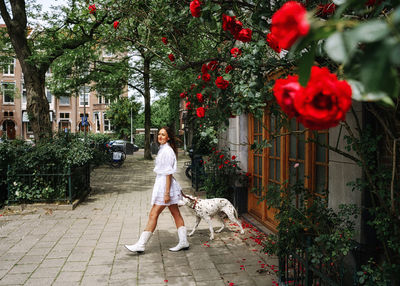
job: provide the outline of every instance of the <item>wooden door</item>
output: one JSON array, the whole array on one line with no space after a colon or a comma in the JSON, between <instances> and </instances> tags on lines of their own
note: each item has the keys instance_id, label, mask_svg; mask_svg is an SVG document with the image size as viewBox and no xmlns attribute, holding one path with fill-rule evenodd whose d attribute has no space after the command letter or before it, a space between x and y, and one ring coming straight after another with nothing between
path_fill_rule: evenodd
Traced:
<instances>
[{"instance_id":1,"label":"wooden door","mask_svg":"<svg viewBox=\"0 0 400 286\"><path fill-rule=\"evenodd\" d=\"M264 194L263 190L264 184L263 185L264 163L264 150L255 150L249 149L249 172L251 175L249 190L248 195L248 211L262 221L264 212L265 204L259 202ZM261 143L263 139L263 119L257 119L251 116L249 122L249 134L250 144Z\"/></svg>"},{"instance_id":2,"label":"wooden door","mask_svg":"<svg viewBox=\"0 0 400 286\"><path fill-rule=\"evenodd\" d=\"M323 146L329 142L329 134L328 130L316 131L305 130L305 128L294 119L290 120L288 128L280 127L275 116L270 114L266 108L262 118L258 119L253 116L249 115L249 129L248 136L250 144L261 143L265 140L270 144L270 147L255 150L249 149L248 168L251 175L251 181L248 194L248 212L274 232L279 222L275 218L277 210L272 208L268 208L268 202L265 198L266 192L273 187L279 189L288 185L303 184L305 189L311 193L310 199L316 196L327 199L328 180L329 176L328 168L329 164L329 150ZM295 203L298 207L305 203L305 197L297 197Z\"/></svg>"}]
</instances>

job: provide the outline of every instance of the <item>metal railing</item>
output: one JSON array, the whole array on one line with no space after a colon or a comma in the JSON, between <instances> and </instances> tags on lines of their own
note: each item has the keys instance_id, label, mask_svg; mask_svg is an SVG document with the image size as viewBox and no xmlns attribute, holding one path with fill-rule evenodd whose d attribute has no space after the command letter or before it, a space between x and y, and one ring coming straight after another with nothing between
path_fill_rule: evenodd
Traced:
<instances>
[{"instance_id":1,"label":"metal railing","mask_svg":"<svg viewBox=\"0 0 400 286\"><path fill-rule=\"evenodd\" d=\"M72 204L75 199L83 197L90 192L90 164L86 164L86 165L72 169L69 169L65 172L56 171L51 173L33 173L21 174L10 172L11 168L9 167L7 178L7 184L8 204L18 203L41 202L66 202Z\"/></svg>"},{"instance_id":2,"label":"metal railing","mask_svg":"<svg viewBox=\"0 0 400 286\"><path fill-rule=\"evenodd\" d=\"M331 286L354 285L359 285L354 278L354 271L353 267L344 264L343 259L339 261L332 261L317 263L311 263L308 249L312 243L310 238L306 237L304 241L304 247L300 248L295 251L293 251L289 254L279 255L279 275L280 285L287 285L294 286L292 285L313 286Z\"/></svg>"}]
</instances>

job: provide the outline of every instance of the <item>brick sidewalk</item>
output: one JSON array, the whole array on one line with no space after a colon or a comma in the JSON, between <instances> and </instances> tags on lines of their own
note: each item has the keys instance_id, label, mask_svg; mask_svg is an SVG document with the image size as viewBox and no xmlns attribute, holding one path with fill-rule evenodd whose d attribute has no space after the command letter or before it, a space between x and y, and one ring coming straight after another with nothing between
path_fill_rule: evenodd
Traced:
<instances>
[{"instance_id":1,"label":"brick sidewalk","mask_svg":"<svg viewBox=\"0 0 400 286\"><path fill-rule=\"evenodd\" d=\"M150 201L155 175L152 171L154 162L143 160L142 153L136 153L128 157L121 169L113 169L107 166L101 167L94 170L91 178L93 193L74 210L52 210L50 206L11 214L5 210L0 210L0 285L133 285L195 285L199 286L238 285L274 285L277 260L259 252L260 248L255 241L259 233L251 226L245 229L246 235L240 235L236 226L228 224L229 228L218 234L210 242L208 226L203 220L193 236L189 238L190 250L176 253L170 252L168 248L176 245L178 238L172 217L167 209L161 214L157 228L144 254L130 254L122 245L135 243L146 223L150 205ZM184 175L183 163L189 158L181 155L178 162L178 172L175 176L185 191L191 191L190 182ZM189 231L195 222L194 214L186 207L182 207L181 211ZM214 227L219 226L218 222L214 222Z\"/></svg>"}]
</instances>

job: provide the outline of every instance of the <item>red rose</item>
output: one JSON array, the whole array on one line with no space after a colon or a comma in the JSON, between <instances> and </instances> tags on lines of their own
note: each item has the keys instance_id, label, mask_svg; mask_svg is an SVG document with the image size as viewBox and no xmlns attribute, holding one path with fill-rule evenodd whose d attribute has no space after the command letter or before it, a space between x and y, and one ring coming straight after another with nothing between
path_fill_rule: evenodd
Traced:
<instances>
[{"instance_id":1,"label":"red rose","mask_svg":"<svg viewBox=\"0 0 400 286\"><path fill-rule=\"evenodd\" d=\"M298 81L298 76L288 76L288 79L277 79L273 88L273 92L278 104L285 113L291 118L298 115L294 106L294 100L298 93L302 91L302 88Z\"/></svg>"},{"instance_id":2,"label":"red rose","mask_svg":"<svg viewBox=\"0 0 400 286\"><path fill-rule=\"evenodd\" d=\"M184 98L187 94L187 92L184 92L180 93L180 98Z\"/></svg>"},{"instance_id":3,"label":"red rose","mask_svg":"<svg viewBox=\"0 0 400 286\"><path fill-rule=\"evenodd\" d=\"M340 121L345 120L346 113L350 108L352 103L351 98L352 93L350 85L345 81L339 81L334 73L333 75L327 68L321 68L314 66L311 70L311 74L309 82L302 92L298 93L294 100L294 105L299 115L297 119L306 127L316 130L326 129L338 125Z\"/></svg>"},{"instance_id":4,"label":"red rose","mask_svg":"<svg viewBox=\"0 0 400 286\"><path fill-rule=\"evenodd\" d=\"M221 76L219 76L215 81L216 86L221 89L225 90L228 86L229 85L229 81L223 80L225 79Z\"/></svg>"},{"instance_id":5,"label":"red rose","mask_svg":"<svg viewBox=\"0 0 400 286\"><path fill-rule=\"evenodd\" d=\"M201 70L203 74L208 72L208 70L209 70L207 65L205 63L204 65L203 63L202 68Z\"/></svg>"},{"instance_id":6,"label":"red rose","mask_svg":"<svg viewBox=\"0 0 400 286\"><path fill-rule=\"evenodd\" d=\"M247 28L248 29L244 29L240 30L240 32L234 35L234 38L237 40L244 42L250 42L252 37L252 30Z\"/></svg>"},{"instance_id":7,"label":"red rose","mask_svg":"<svg viewBox=\"0 0 400 286\"><path fill-rule=\"evenodd\" d=\"M186 106L187 109L190 109L191 108L190 104L191 105L190 101L188 101L185 106Z\"/></svg>"},{"instance_id":8,"label":"red rose","mask_svg":"<svg viewBox=\"0 0 400 286\"><path fill-rule=\"evenodd\" d=\"M203 81L208 82L209 82L211 78L210 74L206 73L205 72L202 76Z\"/></svg>"},{"instance_id":9,"label":"red rose","mask_svg":"<svg viewBox=\"0 0 400 286\"><path fill-rule=\"evenodd\" d=\"M201 93L197 93L196 96L198 100L200 103L203 102L204 98L203 100L203 95Z\"/></svg>"},{"instance_id":10,"label":"red rose","mask_svg":"<svg viewBox=\"0 0 400 286\"><path fill-rule=\"evenodd\" d=\"M199 118L203 118L205 115L205 109L202 107L198 107L196 111L196 113Z\"/></svg>"},{"instance_id":11,"label":"red rose","mask_svg":"<svg viewBox=\"0 0 400 286\"><path fill-rule=\"evenodd\" d=\"M231 65L227 65L229 66L226 66L225 71L225 73L229 73L232 69L233 71L233 67Z\"/></svg>"},{"instance_id":12,"label":"red rose","mask_svg":"<svg viewBox=\"0 0 400 286\"><path fill-rule=\"evenodd\" d=\"M248 172L244 174L247 176L248 177L252 176L251 175L251 173Z\"/></svg>"},{"instance_id":13,"label":"red rose","mask_svg":"<svg viewBox=\"0 0 400 286\"><path fill-rule=\"evenodd\" d=\"M242 29L243 24L242 23L241 21L237 20L236 19L231 29L230 30L230 31L232 34L234 36L239 33Z\"/></svg>"},{"instance_id":14,"label":"red rose","mask_svg":"<svg viewBox=\"0 0 400 286\"><path fill-rule=\"evenodd\" d=\"M307 35L309 31L310 27L310 23L308 22L305 8L299 3L294 1L289 1L284 4L272 17L271 33L278 39L279 43L278 44L280 48L289 49L298 38Z\"/></svg>"},{"instance_id":15,"label":"red rose","mask_svg":"<svg viewBox=\"0 0 400 286\"><path fill-rule=\"evenodd\" d=\"M95 4L91 4L93 5L89 5L88 10L89 8L89 13L91 14L95 14L96 12L96 8Z\"/></svg>"},{"instance_id":16,"label":"red rose","mask_svg":"<svg viewBox=\"0 0 400 286\"><path fill-rule=\"evenodd\" d=\"M219 157L221 159L225 156L221 154Z\"/></svg>"},{"instance_id":17,"label":"red rose","mask_svg":"<svg viewBox=\"0 0 400 286\"><path fill-rule=\"evenodd\" d=\"M326 4L321 4L317 6L317 15L326 16L330 15L334 13L336 9L336 5L333 3L330 3Z\"/></svg>"},{"instance_id":18,"label":"red rose","mask_svg":"<svg viewBox=\"0 0 400 286\"><path fill-rule=\"evenodd\" d=\"M113 25L114 29L117 29L118 28L120 23L118 22L120 21L114 21Z\"/></svg>"},{"instance_id":19,"label":"red rose","mask_svg":"<svg viewBox=\"0 0 400 286\"><path fill-rule=\"evenodd\" d=\"M242 54L242 52L239 48L233 47L235 48L232 48L230 52L231 52L231 55L236 58L238 56Z\"/></svg>"},{"instance_id":20,"label":"red rose","mask_svg":"<svg viewBox=\"0 0 400 286\"><path fill-rule=\"evenodd\" d=\"M201 2L197 0L195 0L190 3L190 10L193 17L200 17L201 13L201 6L200 8Z\"/></svg>"},{"instance_id":21,"label":"red rose","mask_svg":"<svg viewBox=\"0 0 400 286\"><path fill-rule=\"evenodd\" d=\"M173 62L175 61L175 57L172 53L168 55L168 57L172 63Z\"/></svg>"},{"instance_id":22,"label":"red rose","mask_svg":"<svg viewBox=\"0 0 400 286\"><path fill-rule=\"evenodd\" d=\"M279 46L279 41L275 36L274 34L270 33L268 34L267 35L266 40L268 44L272 49L278 53L282 52L281 51L281 48Z\"/></svg>"},{"instance_id":23,"label":"red rose","mask_svg":"<svg viewBox=\"0 0 400 286\"><path fill-rule=\"evenodd\" d=\"M222 18L223 24L222 22L222 27L224 31L230 31L233 27L235 24L235 18L237 17L233 16L233 17L222 14Z\"/></svg>"},{"instance_id":24,"label":"red rose","mask_svg":"<svg viewBox=\"0 0 400 286\"><path fill-rule=\"evenodd\" d=\"M236 158L236 156L234 154L231 158L233 159L231 160L235 160Z\"/></svg>"},{"instance_id":25,"label":"red rose","mask_svg":"<svg viewBox=\"0 0 400 286\"><path fill-rule=\"evenodd\" d=\"M168 39L166 37L162 37L162 41L166 46L168 43Z\"/></svg>"},{"instance_id":26,"label":"red rose","mask_svg":"<svg viewBox=\"0 0 400 286\"><path fill-rule=\"evenodd\" d=\"M210 61L207 66L209 70L214 71L218 66L218 61Z\"/></svg>"}]
</instances>

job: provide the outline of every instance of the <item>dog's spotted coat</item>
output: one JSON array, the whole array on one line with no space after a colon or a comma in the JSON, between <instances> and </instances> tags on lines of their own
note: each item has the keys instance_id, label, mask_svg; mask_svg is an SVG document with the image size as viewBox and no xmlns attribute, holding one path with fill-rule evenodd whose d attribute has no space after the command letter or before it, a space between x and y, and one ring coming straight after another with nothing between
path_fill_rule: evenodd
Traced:
<instances>
[{"instance_id":1,"label":"dog's spotted coat","mask_svg":"<svg viewBox=\"0 0 400 286\"><path fill-rule=\"evenodd\" d=\"M191 208L195 211L196 217L196 222L194 227L189 236L193 235L201 220L204 219L208 223L210 231L210 240L214 240L214 232L211 220L214 216L218 217L222 224L221 228L216 231L218 233L222 231L225 227L225 223L223 219L223 214L226 214L229 220L237 224L240 228L241 235L245 233L237 217L237 212L233 205L228 200L223 198L205 199L201 199L191 196L183 194L183 201L185 205Z\"/></svg>"}]
</instances>

